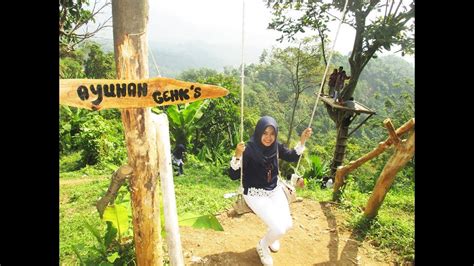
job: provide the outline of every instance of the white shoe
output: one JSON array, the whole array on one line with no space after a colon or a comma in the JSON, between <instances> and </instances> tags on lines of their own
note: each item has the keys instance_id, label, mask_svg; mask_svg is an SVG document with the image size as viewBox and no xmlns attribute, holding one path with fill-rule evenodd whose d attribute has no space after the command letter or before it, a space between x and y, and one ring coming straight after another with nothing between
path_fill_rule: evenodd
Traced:
<instances>
[{"instance_id":1,"label":"white shoe","mask_svg":"<svg viewBox=\"0 0 474 266\"><path fill-rule=\"evenodd\" d=\"M280 244L279 240L276 240L276 241L272 243L269 247L272 252L278 252L280 248Z\"/></svg>"},{"instance_id":2,"label":"white shoe","mask_svg":"<svg viewBox=\"0 0 474 266\"><path fill-rule=\"evenodd\" d=\"M273 260L270 254L270 251L268 247L265 247L261 245L261 240L260 240L257 245L257 247L256 249L259 256L262 264L265 266L272 266L273 264Z\"/></svg>"}]
</instances>

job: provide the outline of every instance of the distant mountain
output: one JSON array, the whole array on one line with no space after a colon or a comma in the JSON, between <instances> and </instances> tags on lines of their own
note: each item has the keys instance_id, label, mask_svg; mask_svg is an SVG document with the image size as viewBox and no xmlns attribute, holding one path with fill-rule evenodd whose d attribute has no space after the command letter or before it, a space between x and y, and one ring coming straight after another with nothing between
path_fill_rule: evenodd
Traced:
<instances>
[{"instance_id":1,"label":"distant mountain","mask_svg":"<svg viewBox=\"0 0 474 266\"><path fill-rule=\"evenodd\" d=\"M154 55L162 76L174 77L183 71L192 68L210 68L221 72L225 66L239 67L241 63L241 48L239 45L219 44L212 44L201 42L195 42L191 43L187 43L178 43L174 44L166 43L154 43L150 44L149 49ZM257 62L260 55L263 50L250 47L245 49L245 64ZM150 73L156 73L154 65L152 71L150 68Z\"/></svg>"},{"instance_id":2,"label":"distant mountain","mask_svg":"<svg viewBox=\"0 0 474 266\"><path fill-rule=\"evenodd\" d=\"M157 76L156 68L153 61L152 52L159 70L162 76L169 77L175 77L183 71L192 68L209 68L218 71L222 71L225 66L239 67L241 63L241 48L240 44L212 44L200 41L196 42L171 43L153 42L149 42L149 66L150 76ZM245 47L244 55L245 57L245 64L256 63L264 48L250 47ZM97 39L96 41L107 51L113 51L113 41Z\"/></svg>"},{"instance_id":3,"label":"distant mountain","mask_svg":"<svg viewBox=\"0 0 474 266\"><path fill-rule=\"evenodd\" d=\"M152 54L154 55L158 69L159 69L161 76L174 78L183 71L192 68L209 68L221 72L225 66L239 67L241 63L241 48L240 44L231 44L225 43L219 44L200 41L194 42L171 43L161 42L149 42L149 68L150 76L157 76L158 74L152 58ZM252 47L246 46L244 52L245 64L258 63L261 54L264 48L262 47ZM403 71L407 72L407 69L413 69L413 65L398 56L393 56L390 63L397 63L394 65L403 65ZM333 65L341 65L349 69L347 56L336 55L333 60ZM95 39L106 51L113 51L113 41L109 39ZM371 60L368 65L377 65L373 62L380 60ZM267 50L271 50L271 47L266 47ZM403 73L410 75L411 73Z\"/></svg>"},{"instance_id":4,"label":"distant mountain","mask_svg":"<svg viewBox=\"0 0 474 266\"><path fill-rule=\"evenodd\" d=\"M231 51L226 55L223 52L223 47L207 45L203 43L184 43L172 44L156 43L149 46L150 53L154 55L162 76L174 77L184 70L191 68L209 68L221 71L225 65L235 65L238 61L239 56ZM155 72L155 68L153 65L153 72Z\"/></svg>"}]
</instances>

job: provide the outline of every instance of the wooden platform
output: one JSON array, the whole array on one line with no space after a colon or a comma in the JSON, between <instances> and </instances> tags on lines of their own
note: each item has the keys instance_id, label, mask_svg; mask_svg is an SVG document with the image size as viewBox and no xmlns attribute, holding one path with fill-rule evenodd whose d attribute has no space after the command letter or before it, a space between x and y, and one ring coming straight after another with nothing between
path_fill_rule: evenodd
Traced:
<instances>
[{"instance_id":1,"label":"wooden platform","mask_svg":"<svg viewBox=\"0 0 474 266\"><path fill-rule=\"evenodd\" d=\"M360 113L375 114L377 113L364 105L356 101L354 101L355 105L355 109L349 108L341 104L335 103L333 98L330 97L326 95L322 96L320 96L320 99L327 104L334 108L345 110L350 110L355 112L356 113Z\"/></svg>"}]
</instances>

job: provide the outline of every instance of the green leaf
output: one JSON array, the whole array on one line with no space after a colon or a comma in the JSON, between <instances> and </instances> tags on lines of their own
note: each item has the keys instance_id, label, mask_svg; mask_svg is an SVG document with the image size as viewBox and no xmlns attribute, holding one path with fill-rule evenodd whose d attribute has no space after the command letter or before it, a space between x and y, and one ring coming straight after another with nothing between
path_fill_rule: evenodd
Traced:
<instances>
[{"instance_id":1,"label":"green leaf","mask_svg":"<svg viewBox=\"0 0 474 266\"><path fill-rule=\"evenodd\" d=\"M118 258L120 258L120 254L119 256L118 252L115 252L109 256L107 256L107 260L111 263L115 263L113 262Z\"/></svg>"},{"instance_id":2,"label":"green leaf","mask_svg":"<svg viewBox=\"0 0 474 266\"><path fill-rule=\"evenodd\" d=\"M186 124L190 124L196 116L202 116L202 111L200 112L201 105L202 106L204 106L204 101L195 101L186 106L186 107L182 112L184 119L184 123Z\"/></svg>"},{"instance_id":3,"label":"green leaf","mask_svg":"<svg viewBox=\"0 0 474 266\"><path fill-rule=\"evenodd\" d=\"M179 222L178 220L179 225L184 226L190 226L194 228L211 229L218 231L224 231L224 229L215 216L208 214L210 215L198 215L190 213L186 213L178 217Z\"/></svg>"},{"instance_id":4,"label":"green leaf","mask_svg":"<svg viewBox=\"0 0 474 266\"><path fill-rule=\"evenodd\" d=\"M84 265L84 263L81 256L80 257L79 249L81 249L82 250L84 246L83 244L78 244L80 245L73 245L72 248L74 252L78 258L80 262L80 265Z\"/></svg>"},{"instance_id":5,"label":"green leaf","mask_svg":"<svg viewBox=\"0 0 474 266\"><path fill-rule=\"evenodd\" d=\"M84 221L85 226L94 236L97 240L101 246L103 246L103 242L99 232L97 229L92 226L86 221Z\"/></svg>"},{"instance_id":6,"label":"green leaf","mask_svg":"<svg viewBox=\"0 0 474 266\"><path fill-rule=\"evenodd\" d=\"M128 230L129 224L128 214L127 209L125 206L121 205L114 205L110 206L107 206L104 212L102 220L104 221L108 221L112 222L113 226L118 229L119 238L121 238L121 235Z\"/></svg>"},{"instance_id":7,"label":"green leaf","mask_svg":"<svg viewBox=\"0 0 474 266\"><path fill-rule=\"evenodd\" d=\"M166 112L168 116L170 123L177 125L180 125L180 120L179 116L180 116L178 109L176 105L170 105L166 110Z\"/></svg>"},{"instance_id":8,"label":"green leaf","mask_svg":"<svg viewBox=\"0 0 474 266\"><path fill-rule=\"evenodd\" d=\"M94 250L96 251L104 257L108 256L107 255L105 248L104 246L103 249L101 249L95 246L94 246L89 249Z\"/></svg>"},{"instance_id":9,"label":"green leaf","mask_svg":"<svg viewBox=\"0 0 474 266\"><path fill-rule=\"evenodd\" d=\"M104 243L106 247L109 247L113 240L114 239L116 238L117 234L117 229L114 227L113 226L111 222L107 222L107 229L106 233L104 237Z\"/></svg>"},{"instance_id":10,"label":"green leaf","mask_svg":"<svg viewBox=\"0 0 474 266\"><path fill-rule=\"evenodd\" d=\"M100 262L99 266L112 266L115 264L112 264L108 262L107 262L103 261L105 262Z\"/></svg>"}]
</instances>

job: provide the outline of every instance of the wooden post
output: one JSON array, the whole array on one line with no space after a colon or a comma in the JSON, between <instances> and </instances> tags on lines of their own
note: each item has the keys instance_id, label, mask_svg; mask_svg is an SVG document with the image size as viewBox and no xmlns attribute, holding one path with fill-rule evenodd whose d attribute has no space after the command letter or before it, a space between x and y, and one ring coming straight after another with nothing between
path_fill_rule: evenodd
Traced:
<instances>
[{"instance_id":1,"label":"wooden post","mask_svg":"<svg viewBox=\"0 0 474 266\"><path fill-rule=\"evenodd\" d=\"M413 130L409 136L407 140L402 140L396 148L395 152L392 156L388 161L379 177L375 186L372 194L367 203L366 207L364 211L364 215L369 218L375 217L384 199L394 180L396 173L413 157L414 153L414 144L415 134Z\"/></svg>"},{"instance_id":2,"label":"wooden post","mask_svg":"<svg viewBox=\"0 0 474 266\"><path fill-rule=\"evenodd\" d=\"M387 128L387 129L389 133L389 137L394 145L396 146L400 143L400 139L396 133L394 128L393 124L389 118L388 118L383 121L384 126Z\"/></svg>"},{"instance_id":3,"label":"wooden post","mask_svg":"<svg viewBox=\"0 0 474 266\"><path fill-rule=\"evenodd\" d=\"M134 237L137 266L163 265L159 201L159 194L157 188L157 178L158 170L157 163L156 135L151 119L151 108L137 108L135 109L122 109L121 114L124 130L128 155L128 165L134 169L134 173L130 181L131 189L133 224ZM148 0L117 0L112 2L113 29L115 58L118 79L136 79L149 78L147 57L148 53L147 41L148 5Z\"/></svg>"},{"instance_id":4,"label":"wooden post","mask_svg":"<svg viewBox=\"0 0 474 266\"><path fill-rule=\"evenodd\" d=\"M157 147L159 156L159 168L163 205L165 228L170 260L170 265L180 266L184 265L184 261L181 244L178 222L175 194L173 179L173 172L171 154L171 149L169 131L169 123L166 114L157 115L153 114L152 117L156 130Z\"/></svg>"},{"instance_id":5,"label":"wooden post","mask_svg":"<svg viewBox=\"0 0 474 266\"><path fill-rule=\"evenodd\" d=\"M346 175L354 170L364 163L384 152L393 142L392 138L390 137L383 142L380 142L377 147L368 153L358 159L354 161L349 162L346 166L339 166L336 173L335 177L335 181L333 189L333 200L337 200L339 196L339 191L340 187L344 184L344 180ZM416 119L412 118L403 125L396 130L396 135L400 136L407 132L413 128L415 124L415 120Z\"/></svg>"}]
</instances>

